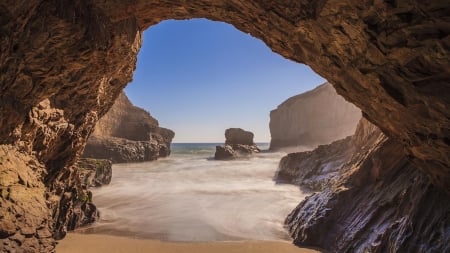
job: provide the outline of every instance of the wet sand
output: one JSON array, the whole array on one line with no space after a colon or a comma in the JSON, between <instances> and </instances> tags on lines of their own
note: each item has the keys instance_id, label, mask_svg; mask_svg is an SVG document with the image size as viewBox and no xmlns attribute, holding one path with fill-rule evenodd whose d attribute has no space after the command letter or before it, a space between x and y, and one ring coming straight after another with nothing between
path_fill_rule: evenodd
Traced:
<instances>
[{"instance_id":1,"label":"wet sand","mask_svg":"<svg viewBox=\"0 0 450 253\"><path fill-rule=\"evenodd\" d=\"M64 240L60 241L56 247L57 253L100 253L104 252L113 253L147 253L151 252L160 253L275 253L313 253L318 251L307 249L302 249L295 246L288 242L276 241L253 241L221 242L183 243L175 242L164 242L153 240L146 240L95 234L88 235L84 234L69 233Z\"/></svg>"}]
</instances>

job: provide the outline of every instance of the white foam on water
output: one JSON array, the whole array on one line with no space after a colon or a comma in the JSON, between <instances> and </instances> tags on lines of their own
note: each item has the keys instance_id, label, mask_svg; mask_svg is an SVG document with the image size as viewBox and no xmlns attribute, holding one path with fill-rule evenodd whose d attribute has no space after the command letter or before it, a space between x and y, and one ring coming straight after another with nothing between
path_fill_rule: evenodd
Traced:
<instances>
[{"instance_id":1,"label":"white foam on water","mask_svg":"<svg viewBox=\"0 0 450 253\"><path fill-rule=\"evenodd\" d=\"M197 149L202 152L188 152L176 150L171 157L152 162L113 165L113 176L111 184L94 190L94 201L101 213L101 220L84 231L91 233L102 233L152 239L175 241L218 241L241 240L287 240L288 236L283 227L283 222L287 214L306 196L294 185L276 185L272 178L284 153L260 153L248 159L229 161L217 161L210 159L214 152L212 145L209 149Z\"/></svg>"}]
</instances>

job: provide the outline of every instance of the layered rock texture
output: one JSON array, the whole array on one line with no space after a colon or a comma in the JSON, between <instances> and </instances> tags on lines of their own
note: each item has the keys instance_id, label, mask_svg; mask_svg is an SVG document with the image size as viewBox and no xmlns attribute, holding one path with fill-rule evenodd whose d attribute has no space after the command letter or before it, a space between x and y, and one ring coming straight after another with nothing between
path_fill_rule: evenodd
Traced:
<instances>
[{"instance_id":1,"label":"layered rock texture","mask_svg":"<svg viewBox=\"0 0 450 253\"><path fill-rule=\"evenodd\" d=\"M131 79L140 45L142 31L166 19L206 18L230 23L238 29L262 40L275 52L294 61L306 64L332 83L338 94L361 109L365 118L380 128L385 135L366 153L360 153L360 163L353 166L349 178L351 183L344 183L306 201L290 217L289 222L296 244L313 245L335 251L341 250L381 252L385 249L416 249L420 252L442 249L441 242L448 242L448 198L450 191L450 100L450 67L448 5L447 1L355 1L322 0L318 1L236 1L232 0L168 1L102 1L98 0L24 1L5 0L0 3L0 126L1 163L0 250L8 253L19 248L25 252L53 252L61 215L55 215L57 204L65 204L60 195L54 196L53 191L67 182L63 180L82 153L98 119L105 114ZM309 205L318 207L312 211L317 219L307 219L304 207ZM355 212L361 212L358 217L369 217L355 219ZM328 228L334 233L323 233ZM438 246L430 245L433 240Z\"/></svg>"},{"instance_id":2,"label":"layered rock texture","mask_svg":"<svg viewBox=\"0 0 450 253\"><path fill-rule=\"evenodd\" d=\"M291 153L283 157L280 162L279 167L273 179L280 183L290 183L298 185L307 190L317 191L321 191L330 186L337 178L340 174L344 173L344 169L352 165L342 166L346 163L349 163L352 156L359 150L365 146L373 143L380 133L379 129L367 121L363 117L358 123L356 131L353 135L326 145L321 145L311 151Z\"/></svg>"},{"instance_id":3,"label":"layered rock texture","mask_svg":"<svg viewBox=\"0 0 450 253\"><path fill-rule=\"evenodd\" d=\"M62 239L66 235L67 231L73 230L79 227L95 222L99 217L99 213L95 205L92 201L92 193L88 187L97 187L109 184L112 176L112 164L110 160L94 159L80 159L76 164L55 180L56 182L50 189L52 194L48 199L48 204L53 212L54 226L53 237L56 239Z\"/></svg>"},{"instance_id":4,"label":"layered rock texture","mask_svg":"<svg viewBox=\"0 0 450 253\"><path fill-rule=\"evenodd\" d=\"M240 128L230 128L225 130L225 136L226 140L224 146L216 146L215 159L218 160L228 160L251 155L251 154L260 152L260 150L257 146L253 141L254 135L252 132L246 131Z\"/></svg>"},{"instance_id":5,"label":"layered rock texture","mask_svg":"<svg viewBox=\"0 0 450 253\"><path fill-rule=\"evenodd\" d=\"M354 150L353 137L349 136L347 138L333 142L327 145L321 145L311 151L291 153L283 157L280 162L279 167L274 178L277 183L289 183L298 185L313 191L320 191L330 184L333 179L338 175L342 165L352 154Z\"/></svg>"},{"instance_id":6,"label":"layered rock texture","mask_svg":"<svg viewBox=\"0 0 450 253\"><path fill-rule=\"evenodd\" d=\"M159 127L159 123L146 111L133 105L129 100L124 93L121 93L108 113L99 120L95 128L94 132L88 140L83 156L85 157L109 159L115 163L149 161L155 160L159 157L167 157L170 153L170 145L175 133L168 129Z\"/></svg>"},{"instance_id":7,"label":"layered rock texture","mask_svg":"<svg viewBox=\"0 0 450 253\"><path fill-rule=\"evenodd\" d=\"M77 163L77 167L79 171L82 185L86 187L99 187L104 185L108 185L111 181L112 177L112 163L110 160L102 159L91 159L81 158Z\"/></svg>"},{"instance_id":8,"label":"layered rock texture","mask_svg":"<svg viewBox=\"0 0 450 253\"><path fill-rule=\"evenodd\" d=\"M290 98L281 104L274 110L270 114L270 129L271 137L270 150L276 150L282 148L301 146L302 147L313 147L323 144L327 144L351 135L355 132L356 125L361 117L361 111L355 106L336 93L336 91L330 83L325 83L312 90Z\"/></svg>"},{"instance_id":9,"label":"layered rock texture","mask_svg":"<svg viewBox=\"0 0 450 253\"><path fill-rule=\"evenodd\" d=\"M426 175L414 167L401 152L402 146L397 142L387 137L367 122L364 123L354 137L354 143L357 148L354 153L339 169L339 175L330 182L325 190L308 197L293 210L286 220L286 224L295 244L306 246L317 247L333 252L449 252L450 228L450 204L448 195L434 186Z\"/></svg>"}]
</instances>

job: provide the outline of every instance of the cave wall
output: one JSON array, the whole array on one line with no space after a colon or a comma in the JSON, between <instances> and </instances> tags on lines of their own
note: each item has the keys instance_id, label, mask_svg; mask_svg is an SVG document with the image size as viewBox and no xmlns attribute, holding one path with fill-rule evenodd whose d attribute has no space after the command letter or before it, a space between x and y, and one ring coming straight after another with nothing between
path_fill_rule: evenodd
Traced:
<instances>
[{"instance_id":1,"label":"cave wall","mask_svg":"<svg viewBox=\"0 0 450 253\"><path fill-rule=\"evenodd\" d=\"M339 94L362 109L366 118L379 127L387 136L398 141L408 160L425 173L440 190L450 191L450 160L449 156L450 132L449 95L450 91L449 22L450 5L446 1L434 0L425 1L365 0L273 1L201 0L197 1L115 0L108 1L98 0L3 0L0 5L0 145L34 159L43 167L37 170L23 166L23 173L32 173L38 182L33 187L40 188L39 199L46 198L60 177L77 160L98 119L105 114L126 84L131 80L141 42L141 31L165 19L183 19L201 17L227 22L238 29L262 40L275 52L289 59L307 64L333 84ZM38 233L39 229L35 228L26 235L33 247L47 251L53 242L41 240ZM17 206L18 202L2 194L0 223L13 213L5 206ZM21 223L7 233L0 233L0 240L10 241L23 227ZM52 229L52 221L44 217L48 210L41 210L42 226ZM13 174L20 168L10 170L5 163L1 163L4 178ZM9 189L15 184L15 180L3 182L2 189Z\"/></svg>"},{"instance_id":2,"label":"cave wall","mask_svg":"<svg viewBox=\"0 0 450 253\"><path fill-rule=\"evenodd\" d=\"M450 5L444 1L340 1L336 0L306 1L219 1L205 0L192 2L180 1L103 1L99 0L57 1L8 1L1 3L1 52L0 61L2 66L0 119L2 124L0 131L1 144L18 144L30 153L39 144L48 145L34 136L40 133L32 133L33 123L28 117L32 107L46 99L50 99L50 107L64 110L64 119L69 126L55 136L48 140L57 150L39 156L43 160L63 166L67 162L71 163L80 151L96 120L110 107L122 88L130 81L141 41L141 31L165 19L182 19L202 17L226 22L264 41L273 51L287 58L307 64L333 84L339 94L362 109L366 117L390 137L402 143L409 158L444 189L450 188L450 159L448 155L450 128L449 96L450 82L449 55Z\"/></svg>"}]
</instances>

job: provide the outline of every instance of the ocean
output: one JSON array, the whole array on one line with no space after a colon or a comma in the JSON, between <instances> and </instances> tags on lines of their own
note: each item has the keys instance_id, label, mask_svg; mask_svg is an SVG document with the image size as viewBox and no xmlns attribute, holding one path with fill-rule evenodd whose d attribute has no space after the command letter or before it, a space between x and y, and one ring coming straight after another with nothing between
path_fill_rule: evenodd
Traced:
<instances>
[{"instance_id":1,"label":"ocean","mask_svg":"<svg viewBox=\"0 0 450 253\"><path fill-rule=\"evenodd\" d=\"M172 147L172 153L170 157L151 162L119 164L114 164L111 184L100 188L92 189L95 203L100 211L101 217L99 221L79 232L106 234L169 241L223 241L246 240L288 240L289 238L283 226L283 221L287 215L305 196L296 185L277 184L272 180L280 159L286 153L275 153L263 152L244 159L228 161L217 161L213 159L216 143L174 143ZM268 149L268 143L258 144L261 149Z\"/></svg>"}]
</instances>

